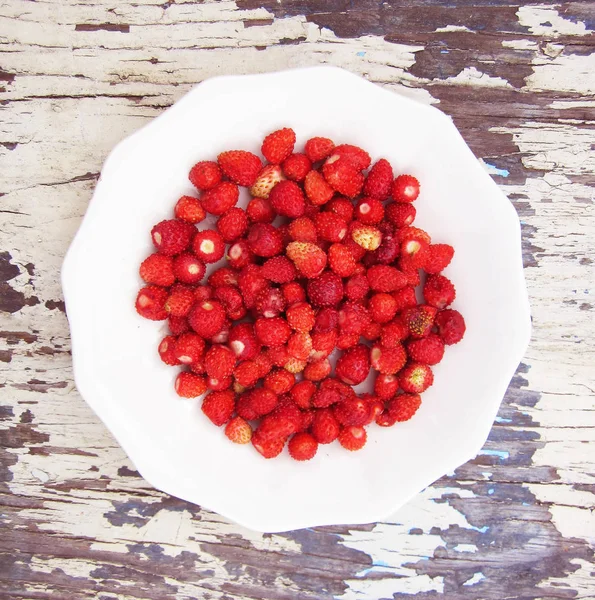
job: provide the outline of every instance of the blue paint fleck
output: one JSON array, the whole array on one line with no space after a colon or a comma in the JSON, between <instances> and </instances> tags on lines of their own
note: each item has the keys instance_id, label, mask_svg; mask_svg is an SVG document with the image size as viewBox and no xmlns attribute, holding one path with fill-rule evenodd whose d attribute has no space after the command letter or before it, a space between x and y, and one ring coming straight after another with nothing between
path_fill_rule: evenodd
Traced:
<instances>
[{"instance_id":1,"label":"blue paint fleck","mask_svg":"<svg viewBox=\"0 0 595 600\"><path fill-rule=\"evenodd\" d=\"M387 567L391 568L393 566L381 560L376 560L378 561L374 561L373 564L376 567Z\"/></svg>"},{"instance_id":2,"label":"blue paint fleck","mask_svg":"<svg viewBox=\"0 0 595 600\"><path fill-rule=\"evenodd\" d=\"M509 458L510 454L508 451L498 450L483 449L479 454L491 456L496 456L502 460Z\"/></svg>"},{"instance_id":3,"label":"blue paint fleck","mask_svg":"<svg viewBox=\"0 0 595 600\"><path fill-rule=\"evenodd\" d=\"M485 533L489 530L489 526L484 526L480 528L471 526L471 528L481 533Z\"/></svg>"},{"instance_id":4,"label":"blue paint fleck","mask_svg":"<svg viewBox=\"0 0 595 600\"><path fill-rule=\"evenodd\" d=\"M530 506L530 503L526 502L523 502L522 505L525 506Z\"/></svg>"},{"instance_id":5,"label":"blue paint fleck","mask_svg":"<svg viewBox=\"0 0 595 600\"><path fill-rule=\"evenodd\" d=\"M447 50L441 50L440 53L443 54L447 54L450 52Z\"/></svg>"},{"instance_id":6,"label":"blue paint fleck","mask_svg":"<svg viewBox=\"0 0 595 600\"><path fill-rule=\"evenodd\" d=\"M366 54L366 52L364 51L360 51L359 53L358 51L356 55L360 57L364 57Z\"/></svg>"},{"instance_id":7,"label":"blue paint fleck","mask_svg":"<svg viewBox=\"0 0 595 600\"><path fill-rule=\"evenodd\" d=\"M488 491L489 496L490 495L494 494L494 488L490 488Z\"/></svg>"},{"instance_id":8,"label":"blue paint fleck","mask_svg":"<svg viewBox=\"0 0 595 600\"><path fill-rule=\"evenodd\" d=\"M509 419L500 417L496 417L495 420L495 422L502 423L511 423L513 419Z\"/></svg>"},{"instance_id":9,"label":"blue paint fleck","mask_svg":"<svg viewBox=\"0 0 595 600\"><path fill-rule=\"evenodd\" d=\"M498 175L504 177L508 177L510 173L507 169L500 169L494 165L493 164L485 163L486 167L488 168L488 172L491 174Z\"/></svg>"}]
</instances>

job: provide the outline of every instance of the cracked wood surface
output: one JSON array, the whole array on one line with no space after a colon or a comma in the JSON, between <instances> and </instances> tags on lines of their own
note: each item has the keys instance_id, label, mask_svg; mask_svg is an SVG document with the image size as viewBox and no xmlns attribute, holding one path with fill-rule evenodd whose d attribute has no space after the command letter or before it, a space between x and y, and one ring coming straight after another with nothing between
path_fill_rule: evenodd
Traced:
<instances>
[{"instance_id":1,"label":"cracked wood surface","mask_svg":"<svg viewBox=\"0 0 595 600\"><path fill-rule=\"evenodd\" d=\"M595 113L595 5L590 1L553 4L500 0L381 2L377 0L245 0L214 2L155 0L78 2L74 0L4 0L0 12L0 598L234 599L418 599L595 598L595 392L594 261ZM522 222L525 271L532 305L533 341L509 388L486 446L475 459L446 475L385 521L364 526L315 528L271 536L249 532L208 511L156 491L146 484L76 391L73 383L68 329L59 281L60 262L87 206L104 159L115 144L176 101L196 83L211 75L261 72L321 63L339 65L393 90L436 105L452 117L470 146L513 203Z\"/></svg>"}]
</instances>

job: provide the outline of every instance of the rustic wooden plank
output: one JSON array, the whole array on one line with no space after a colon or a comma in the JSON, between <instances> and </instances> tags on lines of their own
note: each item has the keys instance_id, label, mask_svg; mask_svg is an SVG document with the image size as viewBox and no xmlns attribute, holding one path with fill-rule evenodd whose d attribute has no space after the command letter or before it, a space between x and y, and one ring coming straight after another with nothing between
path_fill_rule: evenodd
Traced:
<instances>
[{"instance_id":1,"label":"rustic wooden plank","mask_svg":"<svg viewBox=\"0 0 595 600\"><path fill-rule=\"evenodd\" d=\"M474 598L593 598L593 514L595 486L594 329L591 317L594 274L593 232L595 85L593 57L595 12L592 2L569 2L558 5L488 0L391 2L330 0L209 2L140 0L133 3L11 0L0 5L0 164L0 419L0 595L6 597L287 599ZM77 394L71 375L69 337L59 281L60 262L83 214L106 155L114 145L182 96L194 83L217 73L259 72L315 63L338 64L392 89L437 105L452 116L469 144L513 202L522 220L526 275L532 303L534 331L531 347L510 387L486 446L478 457L437 482L391 518L369 526L317 528L276 535L251 533L205 510L153 490L138 476L121 450Z\"/></svg>"}]
</instances>

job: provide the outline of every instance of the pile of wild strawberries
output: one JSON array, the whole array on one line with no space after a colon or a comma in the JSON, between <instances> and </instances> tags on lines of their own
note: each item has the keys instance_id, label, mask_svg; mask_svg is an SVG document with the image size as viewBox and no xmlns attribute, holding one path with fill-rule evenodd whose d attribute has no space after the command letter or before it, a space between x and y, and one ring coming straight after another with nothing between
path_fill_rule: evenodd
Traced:
<instances>
[{"instance_id":1,"label":"pile of wild strawberries","mask_svg":"<svg viewBox=\"0 0 595 600\"><path fill-rule=\"evenodd\" d=\"M380 158L372 167L369 153L351 144L336 145L329 139L317 136L308 140L303 153L293 153L296 137L293 130L285 127L265 137L261 150L267 164L254 154L240 149L220 153L216 162L202 161L193 166L188 178L201 193L200 198L182 196L175 206L175 219L161 221L150 231L156 251L141 263L140 275L147 285L137 294L136 311L150 320L168 320L170 332L158 345L159 356L168 365L185 365L174 386L179 396L190 398L204 395L202 410L234 443L251 443L266 459L279 455L287 442L290 455L297 460L310 460L319 446L337 440L347 450L362 449L367 439L365 427L374 421L383 428L410 419L421 405L420 394L433 384L432 366L441 361L446 346L461 341L466 328L462 315L449 307L455 298L455 286L441 273L455 254L450 244L432 244L427 232L412 226L420 184L415 177L403 173L395 178L389 161ZM356 394L352 386L362 383L372 369L377 371L373 394ZM249 188L252 197L245 210L236 206L240 185ZM218 217L214 230L196 230L208 213ZM202 283L207 264L224 258L228 260ZM423 286L424 304L415 299L422 269L428 275ZM332 377L331 352L341 350Z\"/></svg>"}]
</instances>

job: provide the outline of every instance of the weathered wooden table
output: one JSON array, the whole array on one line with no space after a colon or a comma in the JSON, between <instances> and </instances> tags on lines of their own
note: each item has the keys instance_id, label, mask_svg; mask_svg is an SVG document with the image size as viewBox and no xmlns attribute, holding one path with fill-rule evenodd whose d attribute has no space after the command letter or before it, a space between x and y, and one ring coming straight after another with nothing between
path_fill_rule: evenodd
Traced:
<instances>
[{"instance_id":1,"label":"weathered wooden table","mask_svg":"<svg viewBox=\"0 0 595 600\"><path fill-rule=\"evenodd\" d=\"M592 1L545 4L491 0L384 2L373 0L238 0L234 2L75 0L6 0L0 3L0 243L0 503L0 598L69 598L342 599L427 598L468 599L595 598L593 543L595 539L595 443L593 284L595 134L595 5ZM60 263L84 212L107 152L120 140L163 111L199 81L216 74L260 72L320 63L338 64L386 87L438 106L452 116L468 143L514 204L523 224L525 266L533 313L534 339L512 382L484 451L474 460L439 480L391 518L368 526L316 528L275 536L249 532L210 512L155 491L139 477L125 455L74 389L68 328L59 280Z\"/></svg>"}]
</instances>

